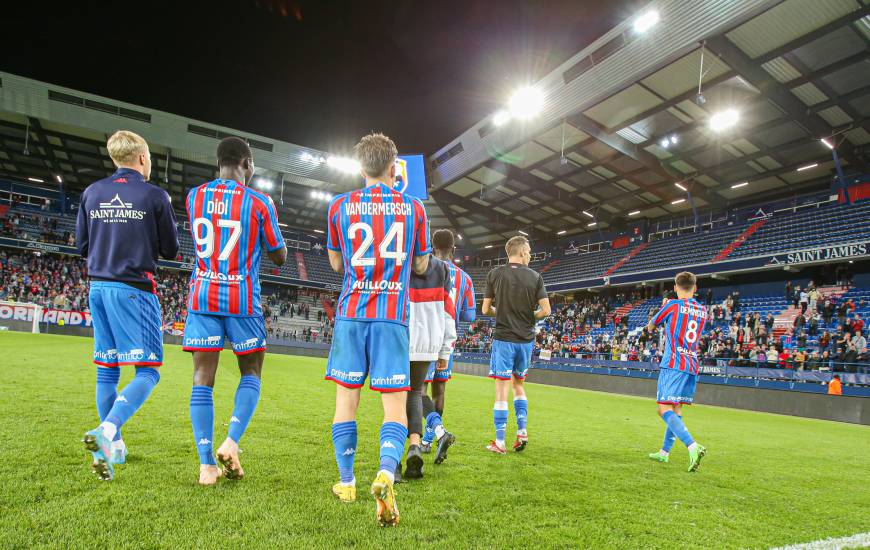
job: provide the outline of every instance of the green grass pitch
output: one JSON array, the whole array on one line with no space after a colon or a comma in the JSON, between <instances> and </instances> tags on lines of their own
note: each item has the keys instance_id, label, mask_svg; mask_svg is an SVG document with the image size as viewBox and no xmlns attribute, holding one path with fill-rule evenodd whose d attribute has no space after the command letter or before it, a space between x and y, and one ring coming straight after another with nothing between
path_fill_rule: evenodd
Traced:
<instances>
[{"instance_id":1,"label":"green grass pitch","mask_svg":"<svg viewBox=\"0 0 870 550\"><path fill-rule=\"evenodd\" d=\"M91 472L79 438L97 423L93 394L94 376L90 339L0 332L0 433L5 451L0 489L0 547L335 548L413 548L430 545L448 548L580 548L769 547L870 531L870 431L867 427L702 406L692 407L685 416L689 429L710 450L699 474L686 473L687 451L677 442L671 464L656 464L645 456L659 447L663 431L653 400L530 384L530 443L525 453L495 456L482 449L492 436L492 381L460 374L449 383L446 422L459 439L445 464L435 468L428 457L425 479L398 487L401 524L393 530L377 527L368 486L377 466L378 395L365 389L359 415L360 443L357 457L358 503L343 506L329 492L337 476L330 435L334 385L322 379L324 359L267 355L261 403L242 443L246 479L203 489L197 485L198 463L188 417L192 366L188 354L168 345L160 384L142 410L122 429L131 453L112 483L99 482ZM216 442L224 439L238 375L232 354L224 352L216 388ZM130 379L133 369L125 366L121 384ZM509 442L516 426L511 416Z\"/></svg>"}]
</instances>

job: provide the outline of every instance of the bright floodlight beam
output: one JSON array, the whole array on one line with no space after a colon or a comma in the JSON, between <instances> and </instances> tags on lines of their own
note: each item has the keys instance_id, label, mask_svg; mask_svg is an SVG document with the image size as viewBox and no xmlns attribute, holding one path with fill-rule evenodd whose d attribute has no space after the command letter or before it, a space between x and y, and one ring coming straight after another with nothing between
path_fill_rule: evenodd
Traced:
<instances>
[{"instance_id":1,"label":"bright floodlight beam","mask_svg":"<svg viewBox=\"0 0 870 550\"><path fill-rule=\"evenodd\" d=\"M539 114L543 108L544 102L544 96L541 90L534 87L525 87L516 91L510 99L508 106L508 111L512 117L522 120L527 120Z\"/></svg>"},{"instance_id":2,"label":"bright floodlight beam","mask_svg":"<svg viewBox=\"0 0 870 550\"><path fill-rule=\"evenodd\" d=\"M711 116L709 123L710 128L714 131L719 132L732 128L739 120L739 113L734 109L728 109L723 111L718 112Z\"/></svg>"},{"instance_id":3,"label":"bright floodlight beam","mask_svg":"<svg viewBox=\"0 0 870 550\"><path fill-rule=\"evenodd\" d=\"M350 174L358 174L361 169L359 162L354 159L346 157L331 156L326 159L327 165L342 172Z\"/></svg>"},{"instance_id":4,"label":"bright floodlight beam","mask_svg":"<svg viewBox=\"0 0 870 550\"><path fill-rule=\"evenodd\" d=\"M674 183L676 184L674 185L683 191L687 191L687 188L685 187L680 183Z\"/></svg>"},{"instance_id":5,"label":"bright floodlight beam","mask_svg":"<svg viewBox=\"0 0 870 550\"><path fill-rule=\"evenodd\" d=\"M634 30L639 34L643 34L658 23L660 18L659 13L655 10L651 10L639 16L635 21L633 25Z\"/></svg>"},{"instance_id":6,"label":"bright floodlight beam","mask_svg":"<svg viewBox=\"0 0 870 550\"><path fill-rule=\"evenodd\" d=\"M629 216L631 216L639 214L640 212L639 210L635 210L628 213Z\"/></svg>"},{"instance_id":7,"label":"bright floodlight beam","mask_svg":"<svg viewBox=\"0 0 870 550\"><path fill-rule=\"evenodd\" d=\"M566 230L561 230L557 232L557 235L562 235L566 233L568 231Z\"/></svg>"},{"instance_id":8,"label":"bright floodlight beam","mask_svg":"<svg viewBox=\"0 0 870 550\"><path fill-rule=\"evenodd\" d=\"M511 118L511 113L504 109L497 111L493 116L493 124L496 126L501 126L509 122Z\"/></svg>"},{"instance_id":9,"label":"bright floodlight beam","mask_svg":"<svg viewBox=\"0 0 870 550\"><path fill-rule=\"evenodd\" d=\"M749 182L740 182L742 183L735 184L731 186L732 189L736 189L748 186Z\"/></svg>"},{"instance_id":10,"label":"bright floodlight beam","mask_svg":"<svg viewBox=\"0 0 870 550\"><path fill-rule=\"evenodd\" d=\"M834 149L834 145L826 138L822 138L820 141L827 147L832 150Z\"/></svg>"}]
</instances>

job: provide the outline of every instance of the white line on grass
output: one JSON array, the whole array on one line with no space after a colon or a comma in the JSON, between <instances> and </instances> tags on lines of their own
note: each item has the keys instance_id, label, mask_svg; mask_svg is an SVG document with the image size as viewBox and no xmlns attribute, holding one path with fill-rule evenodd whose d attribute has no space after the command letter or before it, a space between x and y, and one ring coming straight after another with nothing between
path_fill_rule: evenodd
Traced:
<instances>
[{"instance_id":1,"label":"white line on grass","mask_svg":"<svg viewBox=\"0 0 870 550\"><path fill-rule=\"evenodd\" d=\"M870 547L870 532L853 535L848 537L835 538L831 538L800 544L791 545L774 549L775 550L839 550Z\"/></svg>"}]
</instances>

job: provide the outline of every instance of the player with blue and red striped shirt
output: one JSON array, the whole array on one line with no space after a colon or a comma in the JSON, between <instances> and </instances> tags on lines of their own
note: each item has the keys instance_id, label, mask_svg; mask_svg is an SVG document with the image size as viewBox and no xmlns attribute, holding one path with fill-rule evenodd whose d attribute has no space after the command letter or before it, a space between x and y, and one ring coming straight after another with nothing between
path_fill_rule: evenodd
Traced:
<instances>
[{"instance_id":1,"label":"player with blue and red striped shirt","mask_svg":"<svg viewBox=\"0 0 870 550\"><path fill-rule=\"evenodd\" d=\"M435 464L440 464L446 457L446 450L451 439L442 439L447 432L443 424L446 383L451 378L454 359L454 354L450 355L446 369L438 370L435 362L431 363L425 380L431 389L431 399L424 393L423 401L426 426L421 445L422 452L427 453L431 451L431 445L437 436L439 443L436 450ZM452 285L451 298L455 305L455 327L458 335L460 322L473 322L476 318L474 289L471 277L454 263L455 245L455 237L449 229L440 229L432 234L433 253L437 258L446 262L448 266Z\"/></svg>"},{"instance_id":2,"label":"player with blue and red striped shirt","mask_svg":"<svg viewBox=\"0 0 870 550\"><path fill-rule=\"evenodd\" d=\"M661 462L669 462L669 453L677 437L687 446L689 453L689 472L697 471L707 449L695 442L682 421L681 410L683 404L692 404L696 390L700 364L699 357L699 341L707 319L707 309L693 298L696 288L696 276L689 272L682 272L676 275L674 289L678 298L665 301L661 309L649 322L647 329L651 334L657 326L662 326L665 338L664 352L660 364L657 394L659 413L667 426L661 451L648 455L651 459Z\"/></svg>"},{"instance_id":3,"label":"player with blue and red striped shirt","mask_svg":"<svg viewBox=\"0 0 870 550\"><path fill-rule=\"evenodd\" d=\"M251 419L259 399L261 370L265 353L266 331L260 300L259 265L263 248L278 267L286 260L287 250L279 228L276 210L272 198L247 186L254 172L253 156L248 146L241 138L229 137L221 141L218 147L219 178L192 189L187 197L187 209L197 257L189 285L188 311L182 349L193 353L194 378L190 404L190 415L200 463L200 484L212 486L222 474L231 479L241 478L244 474L240 464L238 443ZM213 446L214 417L213 388L220 352L227 337L237 358L241 377L235 396L235 406L229 425L228 436L217 451L217 457L224 469L217 468Z\"/></svg>"},{"instance_id":4,"label":"player with blue and red striped shirt","mask_svg":"<svg viewBox=\"0 0 870 550\"><path fill-rule=\"evenodd\" d=\"M372 134L362 138L354 148L366 186L336 197L329 203L327 245L330 263L335 272L343 273L342 289L338 301L332 344L324 377L336 383L336 406L331 433L341 480L333 486L333 492L342 502L352 502L356 499L355 479L353 467L357 444L356 410L360 399L360 389L368 376L371 389L381 392L384 420L380 432L380 469L371 488L377 504L376 514L381 525L397 525L399 517L393 487L395 471L402 456L407 435L406 392L410 389L409 338L408 320L409 304L409 280L412 268L418 274L426 273L430 251L428 220L421 201L394 189L397 152L394 142L382 134Z\"/></svg>"}]
</instances>

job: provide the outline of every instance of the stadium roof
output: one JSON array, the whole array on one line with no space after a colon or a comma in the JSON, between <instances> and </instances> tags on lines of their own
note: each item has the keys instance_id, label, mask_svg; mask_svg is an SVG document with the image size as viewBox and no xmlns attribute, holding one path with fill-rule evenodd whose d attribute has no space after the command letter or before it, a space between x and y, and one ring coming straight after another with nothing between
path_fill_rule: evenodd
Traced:
<instances>
[{"instance_id":1,"label":"stadium roof","mask_svg":"<svg viewBox=\"0 0 870 550\"><path fill-rule=\"evenodd\" d=\"M542 115L525 124L518 120L498 127L489 116L430 157L433 225L451 225L466 236L465 244L480 245L499 242L521 230L538 239L550 239L563 229L569 235L588 231L594 217L597 229L623 226L625 220L683 215L693 208L683 188L688 190L697 208L717 208L748 199L786 195L829 186L834 165L831 152L819 139L835 142L844 167L867 172L870 137L870 6L866 0L814 0L698 2L694 0L663 0L646 6L659 12L659 23L641 35L626 20L535 84L546 95ZM709 126L712 114L734 108L740 117L734 128L717 134ZM698 99L700 74L703 100Z\"/></svg>"},{"instance_id":2,"label":"stadium roof","mask_svg":"<svg viewBox=\"0 0 870 550\"><path fill-rule=\"evenodd\" d=\"M0 176L25 181L41 181L49 185L57 185L60 176L69 191L81 191L92 182L111 173L115 169L104 145L109 135L120 128L140 133L150 144L153 164L151 181L166 189L177 205L182 205L188 189L217 177L215 150L219 140L228 135L242 136L253 147L256 169L255 186L258 178L273 183L271 193L279 211L279 218L291 228L310 231L325 228L327 200L312 197L312 192L331 193L343 192L357 185L358 180L324 164L305 160L326 157L327 153L272 139L25 78L0 71Z\"/></svg>"}]
</instances>

